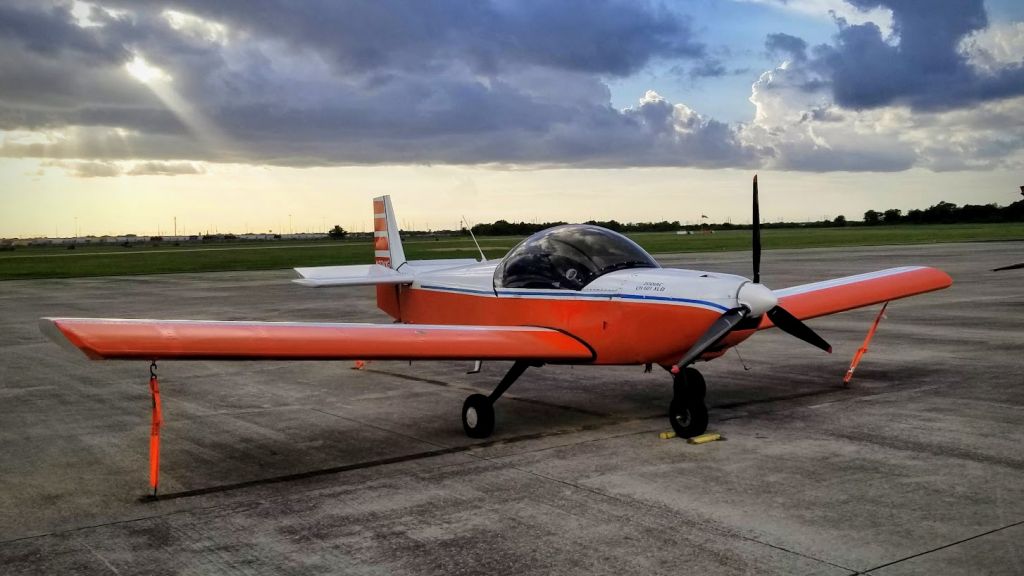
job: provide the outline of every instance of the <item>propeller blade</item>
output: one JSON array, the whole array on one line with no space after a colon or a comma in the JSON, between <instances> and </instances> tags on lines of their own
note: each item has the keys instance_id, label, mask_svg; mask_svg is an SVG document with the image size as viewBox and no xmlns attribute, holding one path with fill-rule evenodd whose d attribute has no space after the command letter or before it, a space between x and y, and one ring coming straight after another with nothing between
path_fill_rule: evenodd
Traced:
<instances>
[{"instance_id":1,"label":"propeller blade","mask_svg":"<svg viewBox=\"0 0 1024 576\"><path fill-rule=\"evenodd\" d=\"M706 350L714 345L735 328L750 312L747 307L740 307L729 310L719 317L688 351L678 363L677 367L682 368L699 358Z\"/></svg>"},{"instance_id":2,"label":"propeller blade","mask_svg":"<svg viewBox=\"0 0 1024 576\"><path fill-rule=\"evenodd\" d=\"M802 340L827 352L832 354L832 347L809 327L790 313L780 306L775 306L767 312L768 318L780 329Z\"/></svg>"},{"instance_id":3,"label":"propeller blade","mask_svg":"<svg viewBox=\"0 0 1024 576\"><path fill-rule=\"evenodd\" d=\"M752 241L753 263L753 283L760 283L760 271L761 249L758 189L757 174L753 179L753 196L752 219Z\"/></svg>"}]
</instances>

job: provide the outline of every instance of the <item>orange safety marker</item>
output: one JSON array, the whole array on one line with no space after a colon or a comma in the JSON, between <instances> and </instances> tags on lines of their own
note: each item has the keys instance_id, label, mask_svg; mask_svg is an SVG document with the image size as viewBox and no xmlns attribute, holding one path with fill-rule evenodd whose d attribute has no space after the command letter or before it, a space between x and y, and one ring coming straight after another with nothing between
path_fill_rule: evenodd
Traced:
<instances>
[{"instance_id":1,"label":"orange safety marker","mask_svg":"<svg viewBox=\"0 0 1024 576\"><path fill-rule=\"evenodd\" d=\"M868 332L865 339L860 347L855 354L850 366L843 379L843 384L848 385L851 380L856 369L862 358L868 349L868 346L874 335L878 327L881 320L885 317L884 314L889 301L886 301Z\"/></svg>"},{"instance_id":2,"label":"orange safety marker","mask_svg":"<svg viewBox=\"0 0 1024 576\"><path fill-rule=\"evenodd\" d=\"M158 380L155 372L156 368L155 360L150 367L150 373L151 375L149 385L152 398L152 418L150 442L150 483L154 499L157 494L159 478L160 429L163 422L160 397Z\"/></svg>"},{"instance_id":3,"label":"orange safety marker","mask_svg":"<svg viewBox=\"0 0 1024 576\"><path fill-rule=\"evenodd\" d=\"M354 364L352 367L353 370L361 370L366 368L367 362L363 360L355 360Z\"/></svg>"}]
</instances>

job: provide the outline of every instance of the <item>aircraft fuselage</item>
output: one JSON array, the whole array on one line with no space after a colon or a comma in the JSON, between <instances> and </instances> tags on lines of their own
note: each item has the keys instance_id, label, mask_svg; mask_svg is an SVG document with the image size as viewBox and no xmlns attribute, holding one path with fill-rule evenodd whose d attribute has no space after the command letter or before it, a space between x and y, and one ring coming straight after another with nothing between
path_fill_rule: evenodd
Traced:
<instances>
[{"instance_id":1,"label":"aircraft fuselage","mask_svg":"<svg viewBox=\"0 0 1024 576\"><path fill-rule=\"evenodd\" d=\"M497 262L486 262L417 275L415 283L401 287L381 287L381 290L397 290L398 308L388 311L402 322L418 324L506 325L542 326L566 332L585 342L595 353L594 364L636 364L655 363L667 366L678 360L722 313L739 305L738 295L742 286L751 285L748 279L734 275L668 268L648 268L620 270L603 275L580 290L517 288L496 288L492 280ZM736 345L754 332L745 330L731 334L727 345ZM771 307L775 299L769 296L770 302L752 304L756 307Z\"/></svg>"}]
</instances>

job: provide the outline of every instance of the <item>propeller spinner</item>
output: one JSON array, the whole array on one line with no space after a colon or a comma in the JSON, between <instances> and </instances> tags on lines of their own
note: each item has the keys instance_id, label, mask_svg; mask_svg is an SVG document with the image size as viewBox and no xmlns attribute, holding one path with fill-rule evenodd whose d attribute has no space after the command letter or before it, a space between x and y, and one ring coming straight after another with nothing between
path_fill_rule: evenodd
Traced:
<instances>
[{"instance_id":1,"label":"propeller spinner","mask_svg":"<svg viewBox=\"0 0 1024 576\"><path fill-rule=\"evenodd\" d=\"M738 306L722 314L697 341L676 365L672 372L679 372L682 368L695 361L705 352L723 339L747 317L757 317L765 314L781 330L829 353L833 352L832 347L808 326L779 305L774 293L760 282L761 242L757 175L753 177L752 240L753 281L741 285L737 293Z\"/></svg>"}]
</instances>

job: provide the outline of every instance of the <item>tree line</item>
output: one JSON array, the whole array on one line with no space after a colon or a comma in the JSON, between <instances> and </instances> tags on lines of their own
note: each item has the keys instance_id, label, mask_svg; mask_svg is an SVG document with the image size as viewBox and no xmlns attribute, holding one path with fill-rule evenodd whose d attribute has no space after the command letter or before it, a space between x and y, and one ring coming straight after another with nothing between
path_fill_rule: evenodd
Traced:
<instances>
[{"instance_id":1,"label":"tree line","mask_svg":"<svg viewBox=\"0 0 1024 576\"><path fill-rule=\"evenodd\" d=\"M538 223L518 222L509 222L502 219L489 224L485 223L477 224L472 227L473 234L487 236L525 236L550 227L567 224L563 221ZM684 229L679 221L669 221L634 223L621 223L615 220L603 221L592 220L583 223L586 224L599 226L621 233L674 231Z\"/></svg>"},{"instance_id":2,"label":"tree line","mask_svg":"<svg viewBox=\"0 0 1024 576\"><path fill-rule=\"evenodd\" d=\"M940 224L1018 222L1024 221L1024 199L1007 206L1000 206L996 204L976 205L968 204L961 206L943 201L925 209L914 209L905 213L899 209L890 209L881 211L869 210L864 213L862 221L848 221L844 214L831 219L808 222L762 222L762 228L812 228L906 224ZM693 224L683 225L678 221L668 221L633 223L621 223L615 220L605 221L590 220L584 223L604 227L621 233L746 229L750 224L734 224L730 222ZM510 222L503 219L490 223L475 224L472 228L474 234L484 236L525 236L553 226L566 224L562 221L537 223L523 222Z\"/></svg>"},{"instance_id":3,"label":"tree line","mask_svg":"<svg viewBox=\"0 0 1024 576\"><path fill-rule=\"evenodd\" d=\"M898 209L890 209L882 211L869 210L864 213L863 220L863 225L896 224L933 224L1017 222L1024 221L1024 199L1004 207L994 204L976 205L968 204L961 206L947 202L940 202L924 210L916 209L904 213Z\"/></svg>"}]
</instances>

